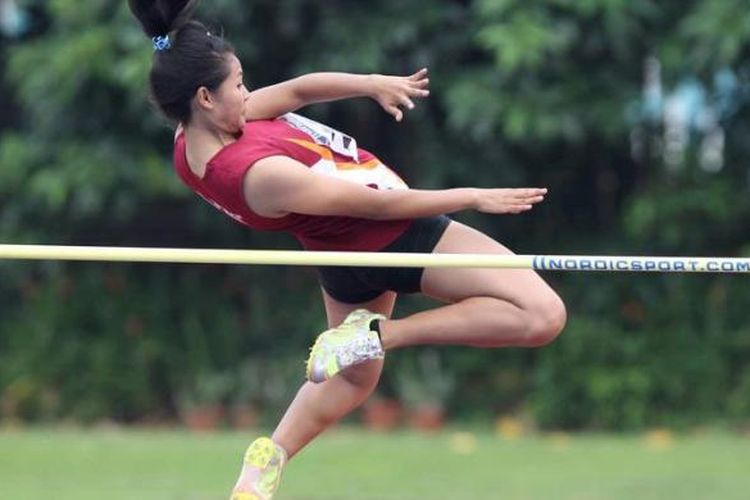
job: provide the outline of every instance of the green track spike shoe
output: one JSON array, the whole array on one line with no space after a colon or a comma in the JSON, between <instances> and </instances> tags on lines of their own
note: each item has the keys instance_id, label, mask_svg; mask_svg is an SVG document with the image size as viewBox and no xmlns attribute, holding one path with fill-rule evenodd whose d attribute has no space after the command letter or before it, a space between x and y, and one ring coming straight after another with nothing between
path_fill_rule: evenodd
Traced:
<instances>
[{"instance_id":1,"label":"green track spike shoe","mask_svg":"<svg viewBox=\"0 0 750 500\"><path fill-rule=\"evenodd\" d=\"M263 437L257 439L247 448L244 458L243 469L232 494L230 500L271 500L279 486L284 466L287 460L286 452L269 438Z\"/></svg>"},{"instance_id":2,"label":"green track spike shoe","mask_svg":"<svg viewBox=\"0 0 750 500\"><path fill-rule=\"evenodd\" d=\"M385 316L373 313L364 309L359 309L350 313L341 325L320 334L312 347L306 365L306 377L310 382L320 383L330 379L346 368L371 360L384 358L385 353L382 347L378 333L370 329L370 325L373 320L385 320Z\"/></svg>"}]
</instances>

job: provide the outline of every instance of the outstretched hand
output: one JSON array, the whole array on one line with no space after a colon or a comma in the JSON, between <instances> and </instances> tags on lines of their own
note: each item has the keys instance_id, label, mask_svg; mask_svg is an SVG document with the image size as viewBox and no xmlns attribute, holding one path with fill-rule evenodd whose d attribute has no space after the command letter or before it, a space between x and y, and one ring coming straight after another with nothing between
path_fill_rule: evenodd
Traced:
<instances>
[{"instance_id":1,"label":"outstretched hand","mask_svg":"<svg viewBox=\"0 0 750 500\"><path fill-rule=\"evenodd\" d=\"M478 189L476 196L476 210L487 213L498 214L518 214L532 209L534 205L543 201L547 192L546 188L506 188L502 189Z\"/></svg>"},{"instance_id":2,"label":"outstretched hand","mask_svg":"<svg viewBox=\"0 0 750 500\"><path fill-rule=\"evenodd\" d=\"M396 121L401 122L403 118L403 108L411 110L415 107L413 100L415 98L423 98L429 96L429 91L427 88L429 84L429 80L427 76L428 70L424 68L412 75L406 77L379 75L373 75L373 89L371 95L383 108L386 112L394 116Z\"/></svg>"}]
</instances>

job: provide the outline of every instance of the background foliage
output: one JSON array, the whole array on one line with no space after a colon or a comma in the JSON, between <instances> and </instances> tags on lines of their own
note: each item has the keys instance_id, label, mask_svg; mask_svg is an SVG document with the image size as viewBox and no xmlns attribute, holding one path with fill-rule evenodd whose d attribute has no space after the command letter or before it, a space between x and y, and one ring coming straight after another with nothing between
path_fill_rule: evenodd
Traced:
<instances>
[{"instance_id":1,"label":"background foliage","mask_svg":"<svg viewBox=\"0 0 750 500\"><path fill-rule=\"evenodd\" d=\"M433 94L402 124L396 124L372 102L361 100L311 107L305 114L352 133L419 187L548 185L550 199L531 215L503 218L467 213L456 216L488 232L521 253L587 253L749 256L749 162L750 16L742 0L547 0L529 3L518 0L251 1L219 0L203 4L199 15L234 41L253 87L318 70L407 74L424 65L430 68ZM138 421L174 417L183 407L203 402L254 403L273 421L301 380L300 362L313 335L325 325L313 272L289 268L117 265L0 262L0 414L6 418ZM144 90L152 50L122 2L57 0L17 2L34 15L25 35L0 39L0 241L7 242L215 247L294 248L288 237L248 232L212 210L180 185L170 169L171 128L149 109ZM485 417L500 412L523 412L545 427L632 428L750 418L750 321L746 308L750 296L745 277L705 276L558 275L546 275L568 302L571 320L563 338L544 350L417 349L392 354L380 392L413 402L415 392L463 417ZM407 298L399 305L399 315L428 306L422 299Z\"/></svg>"}]
</instances>

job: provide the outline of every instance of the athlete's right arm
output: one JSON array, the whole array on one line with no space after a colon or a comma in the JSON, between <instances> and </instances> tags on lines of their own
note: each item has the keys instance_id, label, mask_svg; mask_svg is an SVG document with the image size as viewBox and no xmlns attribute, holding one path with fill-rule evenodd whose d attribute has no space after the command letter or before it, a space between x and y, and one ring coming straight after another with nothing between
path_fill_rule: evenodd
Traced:
<instances>
[{"instance_id":1,"label":"athlete's right arm","mask_svg":"<svg viewBox=\"0 0 750 500\"><path fill-rule=\"evenodd\" d=\"M326 216L346 216L377 220L409 219L451 213L467 209L475 209L483 212L499 214L517 214L531 209L533 205L543 200L546 189L529 188L515 189L491 189L461 188L442 190L415 190L411 189L379 190L330 176L316 173L300 162L284 156L273 156L258 161L246 174L243 187L246 202L251 210L262 216L277 218L292 213Z\"/></svg>"}]
</instances>

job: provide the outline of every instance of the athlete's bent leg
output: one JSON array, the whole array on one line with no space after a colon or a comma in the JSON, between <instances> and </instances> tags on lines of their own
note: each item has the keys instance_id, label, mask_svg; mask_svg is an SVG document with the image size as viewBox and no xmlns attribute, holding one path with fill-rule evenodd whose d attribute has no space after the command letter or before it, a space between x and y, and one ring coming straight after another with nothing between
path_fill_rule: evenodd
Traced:
<instances>
[{"instance_id":1,"label":"athlete's bent leg","mask_svg":"<svg viewBox=\"0 0 750 500\"><path fill-rule=\"evenodd\" d=\"M271 438L273 444L283 450L284 462L295 455L318 435L363 403L377 386L382 370L383 360L374 360L369 362L348 368L335 377L322 384L305 383L300 389L278 425ZM391 292L385 293L373 300L362 304L348 304L337 301L323 291L328 324L330 328L341 323L352 310L363 308L391 317L397 294ZM264 472L263 468L246 460L243 469L235 487L235 492L253 491Z\"/></svg>"},{"instance_id":2,"label":"athlete's bent leg","mask_svg":"<svg viewBox=\"0 0 750 500\"><path fill-rule=\"evenodd\" d=\"M375 360L346 369L340 375L322 384L305 383L302 387L274 432L273 439L284 447L291 457L295 454L321 432L364 402L378 384L383 364L382 360ZM362 304L348 304L335 300L323 291L324 300L329 328L339 325L352 310L364 308L390 318L396 299L396 293L388 292L369 302Z\"/></svg>"},{"instance_id":3,"label":"athlete's bent leg","mask_svg":"<svg viewBox=\"0 0 750 500\"><path fill-rule=\"evenodd\" d=\"M450 304L445 306L413 315L403 319L380 321L383 346L386 350L413 345L454 344L482 347L502 347L511 346L534 347L547 344L558 336L566 323L566 309L560 297L533 270L493 269L472 269L426 268L422 278L422 290L425 294ZM435 248L434 253L470 253L511 254L510 250L482 233L460 223L452 222Z\"/></svg>"},{"instance_id":4,"label":"athlete's bent leg","mask_svg":"<svg viewBox=\"0 0 750 500\"><path fill-rule=\"evenodd\" d=\"M365 311L334 329L322 333L316 341L307 366L307 380L318 382L329 379L333 380L342 369L384 355L384 350L415 345L454 344L487 348L494 347L538 347L553 341L562 330L566 321L566 311L562 300L534 271L526 270L428 268L423 272L421 286L423 293L449 304L398 320L379 320L379 334L373 330L373 323ZM451 222L433 251L437 253L469 253L510 254L508 249L482 233L460 223Z\"/></svg>"}]
</instances>

